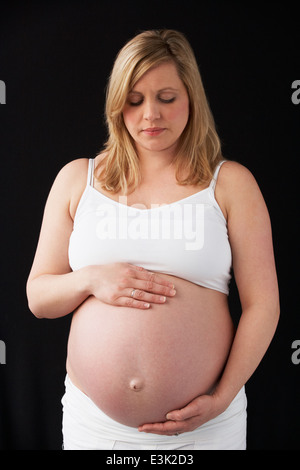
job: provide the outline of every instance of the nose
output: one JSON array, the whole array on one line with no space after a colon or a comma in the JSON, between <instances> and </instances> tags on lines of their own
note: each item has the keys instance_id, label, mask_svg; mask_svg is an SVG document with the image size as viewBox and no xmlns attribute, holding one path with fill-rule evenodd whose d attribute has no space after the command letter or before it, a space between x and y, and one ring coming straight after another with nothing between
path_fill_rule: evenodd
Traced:
<instances>
[{"instance_id":1,"label":"nose","mask_svg":"<svg viewBox=\"0 0 300 470\"><path fill-rule=\"evenodd\" d=\"M144 102L144 119L148 121L153 121L158 119L161 117L160 114L160 110L159 105L156 101L152 100L148 100Z\"/></svg>"}]
</instances>

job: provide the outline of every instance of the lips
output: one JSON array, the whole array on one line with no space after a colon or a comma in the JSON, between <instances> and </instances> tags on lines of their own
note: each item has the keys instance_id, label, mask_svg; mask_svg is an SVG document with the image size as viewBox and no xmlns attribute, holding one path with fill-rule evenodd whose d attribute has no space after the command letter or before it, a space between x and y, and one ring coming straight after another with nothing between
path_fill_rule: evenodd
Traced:
<instances>
[{"instance_id":1,"label":"lips","mask_svg":"<svg viewBox=\"0 0 300 470\"><path fill-rule=\"evenodd\" d=\"M150 128L143 129L143 133L146 135L152 136L156 136L162 133L165 129L166 128L152 127Z\"/></svg>"}]
</instances>

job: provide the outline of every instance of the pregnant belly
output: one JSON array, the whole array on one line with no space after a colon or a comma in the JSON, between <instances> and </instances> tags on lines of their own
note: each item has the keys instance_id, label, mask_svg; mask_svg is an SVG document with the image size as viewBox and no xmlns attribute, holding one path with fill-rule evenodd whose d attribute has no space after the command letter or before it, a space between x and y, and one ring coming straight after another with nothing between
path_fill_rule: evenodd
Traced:
<instances>
[{"instance_id":1,"label":"pregnant belly","mask_svg":"<svg viewBox=\"0 0 300 470\"><path fill-rule=\"evenodd\" d=\"M215 385L222 371L230 349L234 332L228 309L226 296L218 292L203 288L182 279L172 278L176 286L176 296L167 300L165 304L152 304L150 310L143 310L107 305L91 296L74 312L69 339L67 367L68 373L73 383L92 399L95 404L105 413L120 423L135 427L144 423L164 421L167 412L184 406L197 396L209 392Z\"/></svg>"}]
</instances>

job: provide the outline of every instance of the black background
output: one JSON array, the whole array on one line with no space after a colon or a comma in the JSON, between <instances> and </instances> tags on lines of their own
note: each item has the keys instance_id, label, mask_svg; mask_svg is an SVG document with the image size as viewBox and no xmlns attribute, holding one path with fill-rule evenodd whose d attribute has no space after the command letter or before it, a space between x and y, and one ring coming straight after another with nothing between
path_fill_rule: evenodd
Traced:
<instances>
[{"instance_id":1,"label":"black background","mask_svg":"<svg viewBox=\"0 0 300 470\"><path fill-rule=\"evenodd\" d=\"M292 82L300 78L299 62L300 36L296 9L293 3L209 1L153 1L18 2L0 3L0 79L6 83L6 104L0 106L1 206L1 290L0 339L6 344L6 364L0 365L0 449L61 449L61 399L64 389L66 347L70 317L54 320L37 320L28 310L25 292L25 285L36 247L44 204L52 182L60 168L67 162L80 157L93 157L101 148L106 136L103 114L105 85L116 54L125 42L141 30L159 28L173 28L185 33L195 52L222 143L225 157L239 161L253 172L261 188L271 215L281 297L281 318L276 335L262 363L247 385L248 403L248 449L290 450L299 448L299 382L300 366L292 363L292 342L300 337L298 272L299 258L298 241L298 192L299 126L300 106L292 103ZM234 318L239 315L239 303L234 285L230 299Z\"/></svg>"}]
</instances>

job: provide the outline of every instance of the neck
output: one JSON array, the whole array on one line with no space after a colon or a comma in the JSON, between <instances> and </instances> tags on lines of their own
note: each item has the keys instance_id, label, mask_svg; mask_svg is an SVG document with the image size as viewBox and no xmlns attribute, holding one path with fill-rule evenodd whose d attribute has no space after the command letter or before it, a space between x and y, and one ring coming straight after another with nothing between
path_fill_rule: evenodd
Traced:
<instances>
[{"instance_id":1,"label":"neck","mask_svg":"<svg viewBox=\"0 0 300 470\"><path fill-rule=\"evenodd\" d=\"M154 176L166 170L170 170L172 166L175 156L175 152L171 150L161 151L154 151L142 149L137 149L140 163L141 172L143 176Z\"/></svg>"}]
</instances>

